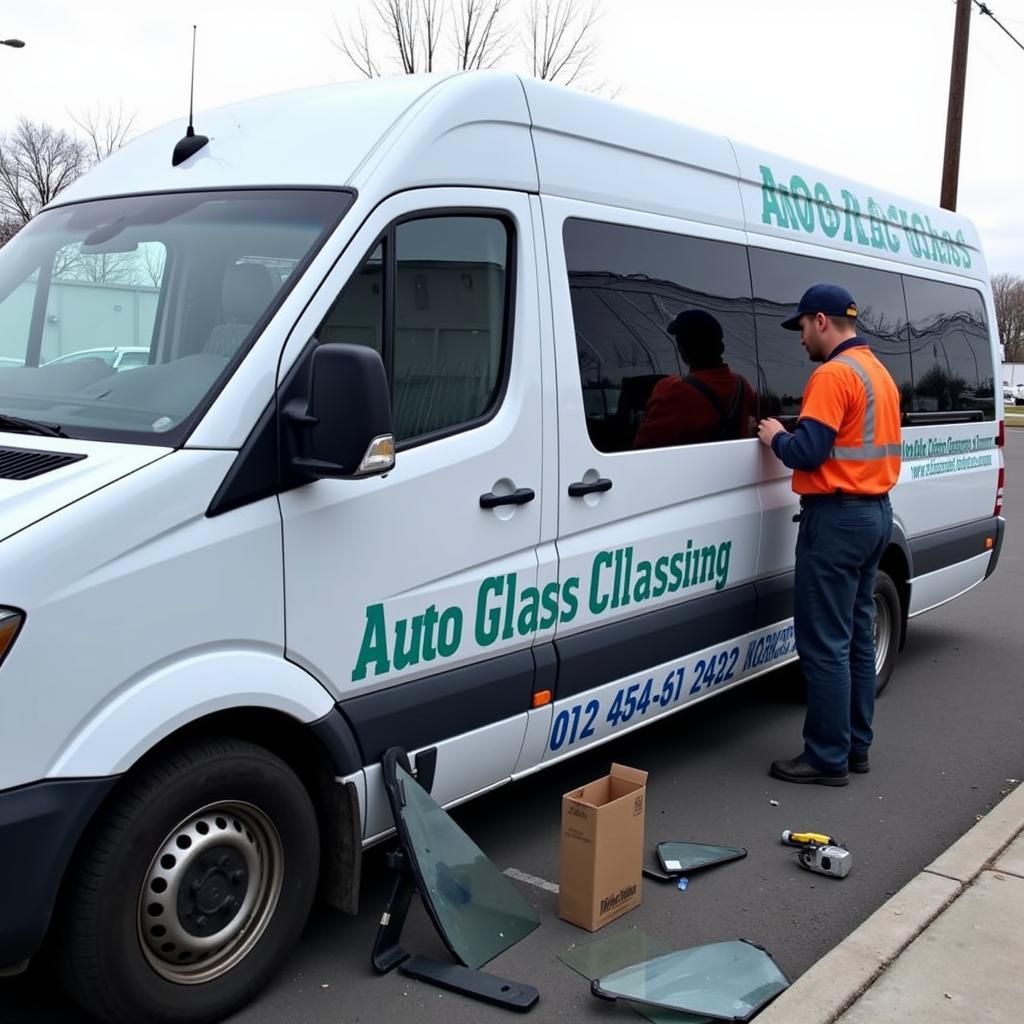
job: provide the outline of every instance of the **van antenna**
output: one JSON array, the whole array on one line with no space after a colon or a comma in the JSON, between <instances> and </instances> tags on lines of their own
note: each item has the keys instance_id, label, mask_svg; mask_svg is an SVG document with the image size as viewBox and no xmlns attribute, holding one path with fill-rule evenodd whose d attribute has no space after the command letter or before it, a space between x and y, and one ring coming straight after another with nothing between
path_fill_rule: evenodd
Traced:
<instances>
[{"instance_id":1,"label":"van antenna","mask_svg":"<svg viewBox=\"0 0 1024 1024\"><path fill-rule=\"evenodd\" d=\"M190 86L189 119L185 136L175 145L172 157L172 166L176 166L189 158L205 146L209 140L206 136L195 134L193 123L193 109L196 36L197 25L193 25L193 38Z\"/></svg>"}]
</instances>

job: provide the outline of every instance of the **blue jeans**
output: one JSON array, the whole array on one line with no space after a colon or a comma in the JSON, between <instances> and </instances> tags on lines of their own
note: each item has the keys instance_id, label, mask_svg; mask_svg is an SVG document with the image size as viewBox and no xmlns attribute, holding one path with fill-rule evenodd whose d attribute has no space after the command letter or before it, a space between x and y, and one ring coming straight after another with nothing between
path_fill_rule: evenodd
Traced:
<instances>
[{"instance_id":1,"label":"blue jeans","mask_svg":"<svg viewBox=\"0 0 1024 1024\"><path fill-rule=\"evenodd\" d=\"M871 743L876 684L873 593L878 564L891 536L892 512L888 496L874 498L828 495L804 500L802 507L796 551L794 614L796 644L806 682L807 706L803 736L805 758L819 770L846 770L850 754L865 755Z\"/></svg>"}]
</instances>

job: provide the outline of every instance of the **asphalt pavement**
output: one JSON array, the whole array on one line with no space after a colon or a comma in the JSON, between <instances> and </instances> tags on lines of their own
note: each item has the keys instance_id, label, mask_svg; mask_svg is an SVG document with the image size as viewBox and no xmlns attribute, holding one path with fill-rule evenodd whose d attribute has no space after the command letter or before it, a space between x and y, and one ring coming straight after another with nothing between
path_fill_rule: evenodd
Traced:
<instances>
[{"instance_id":1,"label":"asphalt pavement","mask_svg":"<svg viewBox=\"0 0 1024 1024\"><path fill-rule=\"evenodd\" d=\"M804 974L968 831L1012 789L1024 773L1024 653L1019 602L1024 564L1024 542L1013 526L1016 510L1024 507L1024 430L1008 430L1006 512L1010 520L997 573L964 597L914 620L892 682L878 704L871 774L853 775L847 788L788 785L767 776L769 761L799 752L802 707L786 672L766 676L459 808L454 816L497 865L557 883L561 794L606 773L612 759L648 771L647 846L663 840L689 840L747 847L748 857L692 876L687 891L645 880L642 906L593 935L557 919L557 896L546 889L516 882L538 910L543 926L489 965L488 970L538 986L542 999L529 1018L536 1022L638 1020L626 1006L599 1002L585 981L556 958L571 947L635 928L676 949L743 936L767 948L791 980ZM410 980L396 972L378 978L368 960L390 883L380 848L365 857L361 913L355 918L318 908L294 957L257 1001L231 1019L234 1024L323 1024L508 1021L508 1013ZM0 1015L6 1024L69 1024L82 1019L49 982L41 966L18 978L0 981ZM795 852L779 843L785 829L824 831L845 841L855 855L855 870L843 881L811 874L797 865ZM403 938L408 950L442 958L447 955L420 907L415 906Z\"/></svg>"}]
</instances>

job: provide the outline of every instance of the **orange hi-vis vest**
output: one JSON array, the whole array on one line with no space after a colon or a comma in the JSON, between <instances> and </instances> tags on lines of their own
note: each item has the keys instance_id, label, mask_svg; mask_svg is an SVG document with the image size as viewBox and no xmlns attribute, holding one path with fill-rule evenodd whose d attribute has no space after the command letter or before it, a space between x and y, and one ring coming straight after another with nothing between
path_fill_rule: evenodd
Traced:
<instances>
[{"instance_id":1,"label":"orange hi-vis vest","mask_svg":"<svg viewBox=\"0 0 1024 1024\"><path fill-rule=\"evenodd\" d=\"M793 470L793 490L801 496L839 492L860 495L881 495L891 490L899 477L901 452L900 392L887 370L866 345L855 345L815 369L805 391L800 417L816 420L836 432L833 448L823 464L813 471Z\"/></svg>"}]
</instances>

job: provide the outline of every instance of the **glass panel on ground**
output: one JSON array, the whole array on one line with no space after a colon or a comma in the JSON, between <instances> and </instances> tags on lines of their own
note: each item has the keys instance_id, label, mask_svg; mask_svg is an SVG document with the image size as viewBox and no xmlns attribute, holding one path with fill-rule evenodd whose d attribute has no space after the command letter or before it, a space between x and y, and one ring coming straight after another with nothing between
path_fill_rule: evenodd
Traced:
<instances>
[{"instance_id":1,"label":"glass panel on ground","mask_svg":"<svg viewBox=\"0 0 1024 1024\"><path fill-rule=\"evenodd\" d=\"M536 914L511 883L445 812L400 765L396 765L396 776L404 798L401 810L402 824L417 877L421 896L448 947L468 967L479 968L533 931L540 923Z\"/></svg>"},{"instance_id":2,"label":"glass panel on ground","mask_svg":"<svg viewBox=\"0 0 1024 1024\"><path fill-rule=\"evenodd\" d=\"M745 940L736 940L679 951L628 967L598 980L599 995L727 1020L745 1021L788 987L788 981L768 954Z\"/></svg>"},{"instance_id":3,"label":"glass panel on ground","mask_svg":"<svg viewBox=\"0 0 1024 1024\"><path fill-rule=\"evenodd\" d=\"M658 845L659 858L665 872L682 874L702 868L744 857L747 851L741 848L685 842L665 842Z\"/></svg>"},{"instance_id":4,"label":"glass panel on ground","mask_svg":"<svg viewBox=\"0 0 1024 1024\"><path fill-rule=\"evenodd\" d=\"M624 932L582 945L574 946L558 956L560 960L589 981L635 963L670 953L669 946L656 938L631 928ZM698 1015L651 1006L636 1005L633 1009L653 1024L709 1024L713 1019L703 1015Z\"/></svg>"}]
</instances>

